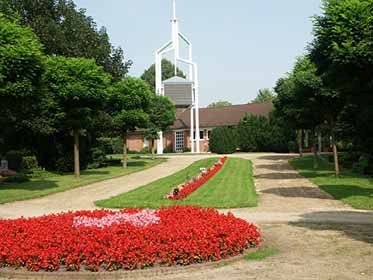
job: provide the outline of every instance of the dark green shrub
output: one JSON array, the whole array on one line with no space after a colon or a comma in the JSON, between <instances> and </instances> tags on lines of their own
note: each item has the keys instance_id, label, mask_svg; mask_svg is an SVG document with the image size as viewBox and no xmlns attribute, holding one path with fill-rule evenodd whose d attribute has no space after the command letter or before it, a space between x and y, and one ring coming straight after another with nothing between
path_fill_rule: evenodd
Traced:
<instances>
[{"instance_id":1,"label":"dark green shrub","mask_svg":"<svg viewBox=\"0 0 373 280\"><path fill-rule=\"evenodd\" d=\"M108 165L106 161L106 155L105 151L101 148L96 148L98 147L91 149L91 151L92 157L91 162L88 166L88 168L93 169L101 168L104 167L108 166Z\"/></svg>"},{"instance_id":2,"label":"dark green shrub","mask_svg":"<svg viewBox=\"0 0 373 280\"><path fill-rule=\"evenodd\" d=\"M288 144L288 150L291 152L296 152L298 150L297 143L294 141L289 141Z\"/></svg>"},{"instance_id":3,"label":"dark green shrub","mask_svg":"<svg viewBox=\"0 0 373 280\"><path fill-rule=\"evenodd\" d=\"M140 152L140 154L150 154L151 153L151 149L148 147L144 147Z\"/></svg>"},{"instance_id":4,"label":"dark green shrub","mask_svg":"<svg viewBox=\"0 0 373 280\"><path fill-rule=\"evenodd\" d=\"M187 147L184 147L183 150L184 153L187 153L191 152L191 148Z\"/></svg>"},{"instance_id":5,"label":"dark green shrub","mask_svg":"<svg viewBox=\"0 0 373 280\"><path fill-rule=\"evenodd\" d=\"M18 174L8 176L5 178L5 182L8 183L21 183L29 181L28 177L25 174L21 173L16 173Z\"/></svg>"},{"instance_id":6,"label":"dark green shrub","mask_svg":"<svg viewBox=\"0 0 373 280\"><path fill-rule=\"evenodd\" d=\"M363 174L368 174L371 166L370 160L370 156L366 154L362 154L359 159L358 161L353 164L353 170L358 173Z\"/></svg>"},{"instance_id":7,"label":"dark green shrub","mask_svg":"<svg viewBox=\"0 0 373 280\"><path fill-rule=\"evenodd\" d=\"M37 160L36 156L25 156L23 157L22 158L21 169L24 171L31 171L39 168L38 160Z\"/></svg>"},{"instance_id":8,"label":"dark green shrub","mask_svg":"<svg viewBox=\"0 0 373 280\"><path fill-rule=\"evenodd\" d=\"M234 153L237 149L236 133L236 129L235 128L225 127L219 127L221 128L216 128L212 130L209 142L209 144L211 152L219 154L230 154Z\"/></svg>"},{"instance_id":9,"label":"dark green shrub","mask_svg":"<svg viewBox=\"0 0 373 280\"><path fill-rule=\"evenodd\" d=\"M62 157L56 160L56 171L59 172L63 173L72 172L74 169L74 164L72 156L68 156Z\"/></svg>"},{"instance_id":10,"label":"dark green shrub","mask_svg":"<svg viewBox=\"0 0 373 280\"><path fill-rule=\"evenodd\" d=\"M22 161L24 153L21 151L10 151L6 153L6 158L8 162L9 169L17 171L20 171L22 167Z\"/></svg>"}]
</instances>

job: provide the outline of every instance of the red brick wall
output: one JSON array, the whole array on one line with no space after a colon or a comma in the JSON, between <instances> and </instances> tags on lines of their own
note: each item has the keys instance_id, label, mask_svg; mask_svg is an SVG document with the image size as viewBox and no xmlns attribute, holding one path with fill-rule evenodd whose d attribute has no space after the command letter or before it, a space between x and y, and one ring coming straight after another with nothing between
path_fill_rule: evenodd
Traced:
<instances>
[{"instance_id":1,"label":"red brick wall","mask_svg":"<svg viewBox=\"0 0 373 280\"><path fill-rule=\"evenodd\" d=\"M144 147L144 139L143 135L139 134L130 134L127 139L127 145L129 150L132 151L140 152Z\"/></svg>"}]
</instances>

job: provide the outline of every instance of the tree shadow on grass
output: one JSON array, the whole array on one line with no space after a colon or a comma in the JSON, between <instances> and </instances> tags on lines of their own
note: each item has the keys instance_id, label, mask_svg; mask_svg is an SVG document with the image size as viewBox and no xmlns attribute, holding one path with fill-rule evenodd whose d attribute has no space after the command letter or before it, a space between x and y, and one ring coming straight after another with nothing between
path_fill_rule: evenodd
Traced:
<instances>
[{"instance_id":1,"label":"tree shadow on grass","mask_svg":"<svg viewBox=\"0 0 373 280\"><path fill-rule=\"evenodd\" d=\"M21 183L4 183L0 184L0 193L2 189L3 190L26 190L31 192L34 191L40 191L48 189L56 188L58 187L57 182L57 181L49 179L41 179L39 180L35 180L27 182Z\"/></svg>"},{"instance_id":2,"label":"tree shadow on grass","mask_svg":"<svg viewBox=\"0 0 373 280\"><path fill-rule=\"evenodd\" d=\"M265 160L279 161L288 160L298 157L296 155L288 154L290 155L283 154L279 154L277 155L273 155L259 156L258 159Z\"/></svg>"},{"instance_id":3,"label":"tree shadow on grass","mask_svg":"<svg viewBox=\"0 0 373 280\"><path fill-rule=\"evenodd\" d=\"M325 230L325 231L329 230L338 231L355 240L373 244L373 212L364 212L342 211L324 211L322 212L309 213L302 215L302 219L298 222L294 222L290 223L290 225L309 229L317 231Z\"/></svg>"},{"instance_id":4,"label":"tree shadow on grass","mask_svg":"<svg viewBox=\"0 0 373 280\"><path fill-rule=\"evenodd\" d=\"M295 179L303 178L297 173L287 173L279 172L277 173L272 173L258 174L254 176L257 179L263 179L278 180Z\"/></svg>"},{"instance_id":5,"label":"tree shadow on grass","mask_svg":"<svg viewBox=\"0 0 373 280\"><path fill-rule=\"evenodd\" d=\"M327 194L319 190L318 188L314 187L287 187L282 188L274 188L268 189L261 191L262 193L271 194L277 195L277 196L294 198L299 197L303 198L320 199L331 199L331 197Z\"/></svg>"},{"instance_id":6,"label":"tree shadow on grass","mask_svg":"<svg viewBox=\"0 0 373 280\"><path fill-rule=\"evenodd\" d=\"M372 199L372 206L373 204L373 188L363 188L359 186L355 185L344 185L340 184L342 185L320 185L320 189L330 194L335 198L339 200L358 196L361 197L365 197L371 199Z\"/></svg>"}]
</instances>

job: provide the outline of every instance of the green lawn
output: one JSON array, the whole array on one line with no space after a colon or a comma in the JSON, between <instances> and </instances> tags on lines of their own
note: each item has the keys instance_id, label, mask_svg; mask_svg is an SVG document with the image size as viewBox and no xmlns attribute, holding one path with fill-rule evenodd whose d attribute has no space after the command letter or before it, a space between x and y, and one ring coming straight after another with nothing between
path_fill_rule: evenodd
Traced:
<instances>
[{"instance_id":1,"label":"green lawn","mask_svg":"<svg viewBox=\"0 0 373 280\"><path fill-rule=\"evenodd\" d=\"M132 207L141 208L158 208L162 206L183 205L194 205L203 207L224 208L229 208L252 207L257 205L255 188L253 179L251 162L247 160L235 158L229 158L224 166L214 177L184 200L176 201L170 201L164 197L171 191L173 187L185 182L187 178L197 175L201 167L210 167L218 158L209 158L195 163L185 169L174 174L151 183L135 190L104 201L98 201L96 204L101 207L110 208L128 208Z\"/></svg>"},{"instance_id":2,"label":"green lawn","mask_svg":"<svg viewBox=\"0 0 373 280\"><path fill-rule=\"evenodd\" d=\"M304 157L292 160L291 163L304 177L308 178L317 185L324 191L332 195L336 199L340 200L356 209L373 209L373 178L360 175L348 170L342 170L340 178L335 177L333 169L333 165L325 161L320 161L320 167L317 169L313 169L313 157Z\"/></svg>"},{"instance_id":3,"label":"green lawn","mask_svg":"<svg viewBox=\"0 0 373 280\"><path fill-rule=\"evenodd\" d=\"M161 163L165 161L165 159L154 159L156 160L143 159L136 157L130 157L129 161L129 165L127 169L123 169L120 165L111 166L103 168L82 171L80 179L76 179L72 174L61 175L52 173L42 172L43 177L30 179L30 182L6 184L0 184L0 204L10 202L35 198L45 196L53 193L62 192L70 189L113 178L123 176L149 168Z\"/></svg>"}]
</instances>

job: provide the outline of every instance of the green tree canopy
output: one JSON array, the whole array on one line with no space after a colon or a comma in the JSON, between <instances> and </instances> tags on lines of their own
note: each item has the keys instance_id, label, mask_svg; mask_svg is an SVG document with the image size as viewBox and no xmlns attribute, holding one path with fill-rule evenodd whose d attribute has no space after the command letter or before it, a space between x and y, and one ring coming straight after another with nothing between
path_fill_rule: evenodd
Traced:
<instances>
[{"instance_id":1,"label":"green tree canopy","mask_svg":"<svg viewBox=\"0 0 373 280\"><path fill-rule=\"evenodd\" d=\"M47 69L44 78L45 83L47 86L47 90L51 98L49 113L53 112L54 116L48 116L55 118L55 125L60 127L67 131L72 131L74 138L74 165L75 175L78 177L80 173L79 158L79 132L86 129L94 122L92 120L96 117L99 110L103 109L103 105L107 97L106 92L110 84L110 76L104 71L102 67L97 66L93 59L54 57L50 57L47 61Z\"/></svg>"},{"instance_id":2,"label":"green tree canopy","mask_svg":"<svg viewBox=\"0 0 373 280\"><path fill-rule=\"evenodd\" d=\"M49 129L40 115L41 110L40 106L43 95L41 91L41 81L45 65L45 59L42 52L42 46L37 38L29 28L22 27L15 23L9 21L0 13L0 113L0 138L14 139L15 135L29 135L28 131L37 131L42 130L46 133Z\"/></svg>"},{"instance_id":3,"label":"green tree canopy","mask_svg":"<svg viewBox=\"0 0 373 280\"><path fill-rule=\"evenodd\" d=\"M214 102L209 105L208 104L208 108L220 108L228 106L230 106L233 104L228 101L216 101L218 102Z\"/></svg>"},{"instance_id":4,"label":"green tree canopy","mask_svg":"<svg viewBox=\"0 0 373 280\"><path fill-rule=\"evenodd\" d=\"M127 135L129 131L134 131L138 128L146 128L149 121L149 108L153 94L150 90L147 83L139 79L129 77L123 81L116 83L110 91L110 94L108 102L107 111L112 119L112 129L113 133L123 138L123 168L127 167Z\"/></svg>"},{"instance_id":5,"label":"green tree canopy","mask_svg":"<svg viewBox=\"0 0 373 280\"><path fill-rule=\"evenodd\" d=\"M256 98L251 102L249 103L264 103L273 102L276 96L273 92L273 91L267 88L263 88L265 89L260 89Z\"/></svg>"},{"instance_id":6,"label":"green tree canopy","mask_svg":"<svg viewBox=\"0 0 373 280\"><path fill-rule=\"evenodd\" d=\"M97 64L103 67L106 71L110 73L116 81L122 79L127 72L131 64L131 61L124 61L123 52L122 48L116 48L111 45L105 28L98 29L94 19L86 15L83 9L77 10L76 6L72 0L0 0L4 3L0 7L0 13L3 9L8 13L10 6L16 14L17 13L21 24L32 28L39 38L44 46L45 53L49 55L60 55L68 57L76 57L91 58L95 59Z\"/></svg>"},{"instance_id":7,"label":"green tree canopy","mask_svg":"<svg viewBox=\"0 0 373 280\"><path fill-rule=\"evenodd\" d=\"M173 63L166 59L162 59L162 81L171 78L175 76L175 67ZM150 88L154 93L155 91L155 64L153 64L146 70L144 72L141 77L141 79L145 81L149 84ZM184 78L186 78L186 76L183 72L183 71L178 68L177 71L177 76Z\"/></svg>"}]
</instances>

